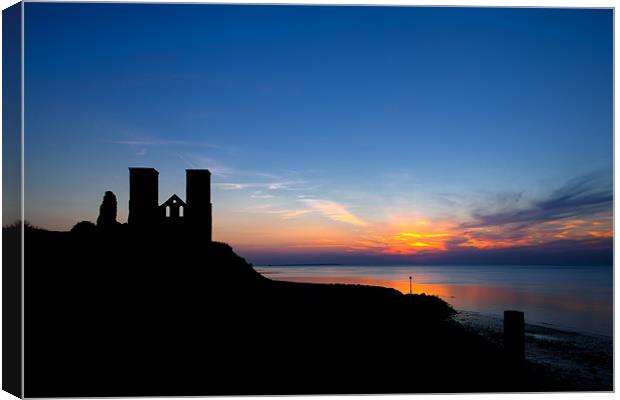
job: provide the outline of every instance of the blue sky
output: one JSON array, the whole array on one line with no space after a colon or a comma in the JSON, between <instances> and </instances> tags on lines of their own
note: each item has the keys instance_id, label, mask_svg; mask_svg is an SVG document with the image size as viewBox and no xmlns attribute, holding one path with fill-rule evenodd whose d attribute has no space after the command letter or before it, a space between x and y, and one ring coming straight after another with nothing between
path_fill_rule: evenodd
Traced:
<instances>
[{"instance_id":1,"label":"blue sky","mask_svg":"<svg viewBox=\"0 0 620 400\"><path fill-rule=\"evenodd\" d=\"M213 171L214 236L250 253L305 248L315 251L355 251L357 245L379 235L384 239L413 229L418 220L451 232L480 218L481 211L507 214L532 209L578 181L587 180L589 193L610 193L612 181L612 10L554 9L177 5L27 3L25 13L26 54L25 81L26 220L49 229L68 229L78 220L95 220L104 190L114 190L119 200L119 220L127 219L128 166L152 166L160 171L160 202L175 192L184 197L184 169L202 167ZM582 220L610 223L611 201L602 209L583 208Z\"/></svg>"}]
</instances>

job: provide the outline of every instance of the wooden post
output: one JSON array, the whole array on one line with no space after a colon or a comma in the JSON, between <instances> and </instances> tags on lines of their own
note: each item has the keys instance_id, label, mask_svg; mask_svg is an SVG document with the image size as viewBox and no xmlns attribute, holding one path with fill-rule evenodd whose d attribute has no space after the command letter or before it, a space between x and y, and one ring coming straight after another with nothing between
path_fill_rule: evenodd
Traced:
<instances>
[{"instance_id":1,"label":"wooden post","mask_svg":"<svg viewBox=\"0 0 620 400\"><path fill-rule=\"evenodd\" d=\"M513 361L520 362L525 359L524 336L524 313L520 311L508 310L504 312L504 350L507 358Z\"/></svg>"}]
</instances>

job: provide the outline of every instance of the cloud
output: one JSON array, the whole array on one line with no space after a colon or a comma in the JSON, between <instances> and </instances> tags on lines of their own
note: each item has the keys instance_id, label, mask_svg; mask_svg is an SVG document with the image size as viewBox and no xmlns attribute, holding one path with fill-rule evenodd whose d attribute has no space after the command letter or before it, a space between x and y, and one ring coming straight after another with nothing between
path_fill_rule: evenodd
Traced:
<instances>
[{"instance_id":1,"label":"cloud","mask_svg":"<svg viewBox=\"0 0 620 400\"><path fill-rule=\"evenodd\" d=\"M365 226L368 224L350 212L349 212L345 206L333 201L327 200L303 198L298 200L300 201L308 206L312 209L319 212L324 215L333 220L358 226Z\"/></svg>"},{"instance_id":2,"label":"cloud","mask_svg":"<svg viewBox=\"0 0 620 400\"><path fill-rule=\"evenodd\" d=\"M182 140L176 139L171 139L148 137L143 136L135 139L117 140L110 142L114 144L133 146L191 146L206 147L214 149L229 151L234 151L238 149L232 146L218 145L203 141Z\"/></svg>"},{"instance_id":3,"label":"cloud","mask_svg":"<svg viewBox=\"0 0 620 400\"><path fill-rule=\"evenodd\" d=\"M298 201L305 205L305 208L297 208L275 209L272 204L256 206L248 208L249 210L272 214L279 214L284 219L290 219L311 213L318 213L323 215L332 220L357 226L367 226L367 223L351 213L345 206L334 201L310 198L298 198Z\"/></svg>"},{"instance_id":4,"label":"cloud","mask_svg":"<svg viewBox=\"0 0 620 400\"><path fill-rule=\"evenodd\" d=\"M274 198L276 196L269 194L264 193L262 192L263 191L257 190L250 196L251 198L264 199Z\"/></svg>"},{"instance_id":5,"label":"cloud","mask_svg":"<svg viewBox=\"0 0 620 400\"><path fill-rule=\"evenodd\" d=\"M246 207L245 210L249 212L255 212L271 214L276 214L281 215L282 219L289 219L294 218L314 211L310 209L278 209L272 204L260 204L255 206Z\"/></svg>"},{"instance_id":6,"label":"cloud","mask_svg":"<svg viewBox=\"0 0 620 400\"><path fill-rule=\"evenodd\" d=\"M133 146L141 146L162 145L181 145L190 144L189 142L178 140L151 139L143 139L141 140L128 140L112 141L112 143L117 144Z\"/></svg>"},{"instance_id":7,"label":"cloud","mask_svg":"<svg viewBox=\"0 0 620 400\"><path fill-rule=\"evenodd\" d=\"M528 208L490 213L479 211L472 213L474 221L461 224L461 228L477 228L515 224L517 229L524 228L546 222L563 219L591 216L603 212L611 212L613 205L613 191L609 180L600 174L592 173L571 180L558 189L554 190L546 199L534 201Z\"/></svg>"},{"instance_id":8,"label":"cloud","mask_svg":"<svg viewBox=\"0 0 620 400\"><path fill-rule=\"evenodd\" d=\"M219 188L225 190L240 190L248 188L250 186L246 184L232 183L215 183L214 185Z\"/></svg>"},{"instance_id":9,"label":"cloud","mask_svg":"<svg viewBox=\"0 0 620 400\"><path fill-rule=\"evenodd\" d=\"M251 189L255 190L254 194L250 197L257 198L265 198L275 191L302 191L311 190L314 188L308 185L308 182L303 180L288 180L282 177L273 176L273 178L279 179L281 180L263 181L246 181L236 182L232 181L228 182L220 182L214 183L215 186L225 190L238 190ZM230 169L230 175L250 175L252 174ZM259 196L260 193L264 196Z\"/></svg>"},{"instance_id":10,"label":"cloud","mask_svg":"<svg viewBox=\"0 0 620 400\"><path fill-rule=\"evenodd\" d=\"M255 189L261 189L276 190L289 189L289 182L254 182L244 183L224 182L215 183L216 187L226 190L232 190ZM260 196L255 196L259 193L255 192L251 197L262 197Z\"/></svg>"},{"instance_id":11,"label":"cloud","mask_svg":"<svg viewBox=\"0 0 620 400\"><path fill-rule=\"evenodd\" d=\"M283 219L289 219L293 218L312 212L312 210L304 209L294 209L292 210L283 210L281 211Z\"/></svg>"},{"instance_id":12,"label":"cloud","mask_svg":"<svg viewBox=\"0 0 620 400\"><path fill-rule=\"evenodd\" d=\"M235 169L218 161L214 159L209 157L199 156L188 154L176 153L177 157L179 157L190 168L197 169L204 168L208 169L214 176L227 177L236 173Z\"/></svg>"}]
</instances>

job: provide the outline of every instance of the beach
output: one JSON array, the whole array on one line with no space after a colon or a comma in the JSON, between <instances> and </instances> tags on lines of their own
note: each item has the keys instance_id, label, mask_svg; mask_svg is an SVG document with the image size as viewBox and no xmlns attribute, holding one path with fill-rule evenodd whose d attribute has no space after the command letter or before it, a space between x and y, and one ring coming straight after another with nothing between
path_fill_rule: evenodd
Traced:
<instances>
[{"instance_id":1,"label":"beach","mask_svg":"<svg viewBox=\"0 0 620 400\"><path fill-rule=\"evenodd\" d=\"M411 292L437 295L451 305L459 312L451 318L470 331L483 337L498 348L503 347L503 310L513 309L525 311L525 355L527 359L567 381L571 381L583 386L610 385L613 379L613 351L612 268L601 266L582 267L564 266L346 266L340 265L298 266L257 266L257 270L272 279L305 282L365 284L392 287L406 294L409 290L408 276L412 276Z\"/></svg>"},{"instance_id":2,"label":"beach","mask_svg":"<svg viewBox=\"0 0 620 400\"><path fill-rule=\"evenodd\" d=\"M613 378L613 338L609 336L558 329L548 324L541 324L525 323L525 355L527 360L542 366L564 380L571 381L583 386L598 385L611 385ZM498 347L503 347L503 317L499 315L485 314L467 311L460 311L452 318L471 331L482 336Z\"/></svg>"}]
</instances>

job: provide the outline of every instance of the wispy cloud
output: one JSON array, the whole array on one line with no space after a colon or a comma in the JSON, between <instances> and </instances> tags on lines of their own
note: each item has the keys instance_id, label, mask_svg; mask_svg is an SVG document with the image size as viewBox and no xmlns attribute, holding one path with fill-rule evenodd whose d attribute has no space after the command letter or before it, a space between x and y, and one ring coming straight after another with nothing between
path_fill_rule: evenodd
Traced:
<instances>
[{"instance_id":1,"label":"wispy cloud","mask_svg":"<svg viewBox=\"0 0 620 400\"><path fill-rule=\"evenodd\" d=\"M345 205L329 200L302 197L297 199L298 203L304 204L299 208L294 207L280 208L272 204L260 204L246 208L247 211L271 214L276 214L280 215L282 219L291 219L311 213L318 213L332 220L357 226L368 226L369 224L350 212Z\"/></svg>"},{"instance_id":2,"label":"wispy cloud","mask_svg":"<svg viewBox=\"0 0 620 400\"><path fill-rule=\"evenodd\" d=\"M611 213L613 205L613 191L609 180L597 173L593 173L570 180L558 189L553 191L547 198L532 202L529 207L518 209L491 213L482 211L475 211L472 216L474 220L462 224L461 228L475 228L513 224L519 227L525 227L555 220L588 216L607 211Z\"/></svg>"},{"instance_id":3,"label":"wispy cloud","mask_svg":"<svg viewBox=\"0 0 620 400\"><path fill-rule=\"evenodd\" d=\"M340 197L334 196L338 201L328 200L308 192L296 193L292 196L279 195L269 188L269 183L262 183L263 187L254 189L248 193L256 197L266 194L277 194L273 200L255 201L256 206L247 212L269 214L279 220L295 220L285 223L291 227L280 239L282 248L291 244L300 248L321 248L316 241L329 235L333 235L324 248L331 247L350 254L428 257L432 255L473 254L477 252L514 251L511 262L519 262L520 257L549 247L559 242L582 249L609 249L609 243L613 236L613 209L611 180L607 175L591 174L570 180L544 196L528 199L527 192L485 193L479 196L478 208L471 215L464 209L461 215L438 215L428 216L410 204L408 212L400 212L380 218L358 211Z\"/></svg>"},{"instance_id":4,"label":"wispy cloud","mask_svg":"<svg viewBox=\"0 0 620 400\"><path fill-rule=\"evenodd\" d=\"M248 176L248 179L257 178L257 180L239 181L219 182L214 183L215 186L224 190L240 190L253 189L254 193L251 197L256 198L260 198L259 194L267 195L277 191L306 191L313 190L314 186L307 181L303 180L287 180L286 178L274 175L267 176L274 180L263 180L264 174L253 176L253 172L245 172L237 170L230 170L226 177L230 179L237 175L244 176Z\"/></svg>"},{"instance_id":5,"label":"wispy cloud","mask_svg":"<svg viewBox=\"0 0 620 400\"><path fill-rule=\"evenodd\" d=\"M215 183L214 185L219 188L225 190L240 190L245 189L252 186L247 184L233 183Z\"/></svg>"},{"instance_id":6,"label":"wispy cloud","mask_svg":"<svg viewBox=\"0 0 620 400\"><path fill-rule=\"evenodd\" d=\"M137 138L110 141L110 143L131 146L183 146L204 147L221 150L232 151L236 150L236 147L231 146L215 144L204 141L189 140L148 137L139 137Z\"/></svg>"},{"instance_id":7,"label":"wispy cloud","mask_svg":"<svg viewBox=\"0 0 620 400\"><path fill-rule=\"evenodd\" d=\"M572 243L589 243L588 246L603 243L613 237L613 195L610 176L599 173L594 173L571 179L546 195L535 200L527 199L523 193L486 194L490 201L485 209L479 208L468 216L469 220L463 220L458 217L443 219L431 219L422 224L402 215L386 226L374 224L366 231L362 232L352 249L356 251L390 254L425 254L441 252L458 252L467 249L490 249L545 246L557 241L572 241Z\"/></svg>"},{"instance_id":8,"label":"wispy cloud","mask_svg":"<svg viewBox=\"0 0 620 400\"><path fill-rule=\"evenodd\" d=\"M280 190L290 189L292 183L288 182L246 182L242 183L228 182L219 182L214 184L215 186L224 190L234 190L255 189ZM252 197L257 197L255 192Z\"/></svg>"},{"instance_id":9,"label":"wispy cloud","mask_svg":"<svg viewBox=\"0 0 620 400\"><path fill-rule=\"evenodd\" d=\"M141 146L162 145L182 145L189 144L189 142L178 140L151 139L142 139L140 140L126 140L112 141L111 143L124 145L135 146Z\"/></svg>"},{"instance_id":10,"label":"wispy cloud","mask_svg":"<svg viewBox=\"0 0 620 400\"><path fill-rule=\"evenodd\" d=\"M272 204L260 204L255 206L246 207L246 211L250 212L254 212L270 214L276 214L280 215L284 219L289 219L297 217L314 211L310 209L293 209L287 208L283 209L281 208L277 208Z\"/></svg>"},{"instance_id":11,"label":"wispy cloud","mask_svg":"<svg viewBox=\"0 0 620 400\"><path fill-rule=\"evenodd\" d=\"M275 197L274 195L266 193L260 190L256 190L250 197L252 198L261 199L267 199Z\"/></svg>"},{"instance_id":12,"label":"wispy cloud","mask_svg":"<svg viewBox=\"0 0 620 400\"><path fill-rule=\"evenodd\" d=\"M312 210L306 209L294 209L290 210L282 210L282 218L285 219L291 219L312 212Z\"/></svg>"},{"instance_id":13,"label":"wispy cloud","mask_svg":"<svg viewBox=\"0 0 620 400\"><path fill-rule=\"evenodd\" d=\"M317 211L329 218L336 221L359 226L366 226L367 223L351 213L345 206L334 201L318 199L303 198L298 200L313 209Z\"/></svg>"},{"instance_id":14,"label":"wispy cloud","mask_svg":"<svg viewBox=\"0 0 620 400\"><path fill-rule=\"evenodd\" d=\"M180 153L175 153L177 157L181 159L189 168L204 168L209 169L212 174L223 178L227 178L238 173L234 168L211 157L201 156L190 154Z\"/></svg>"}]
</instances>

